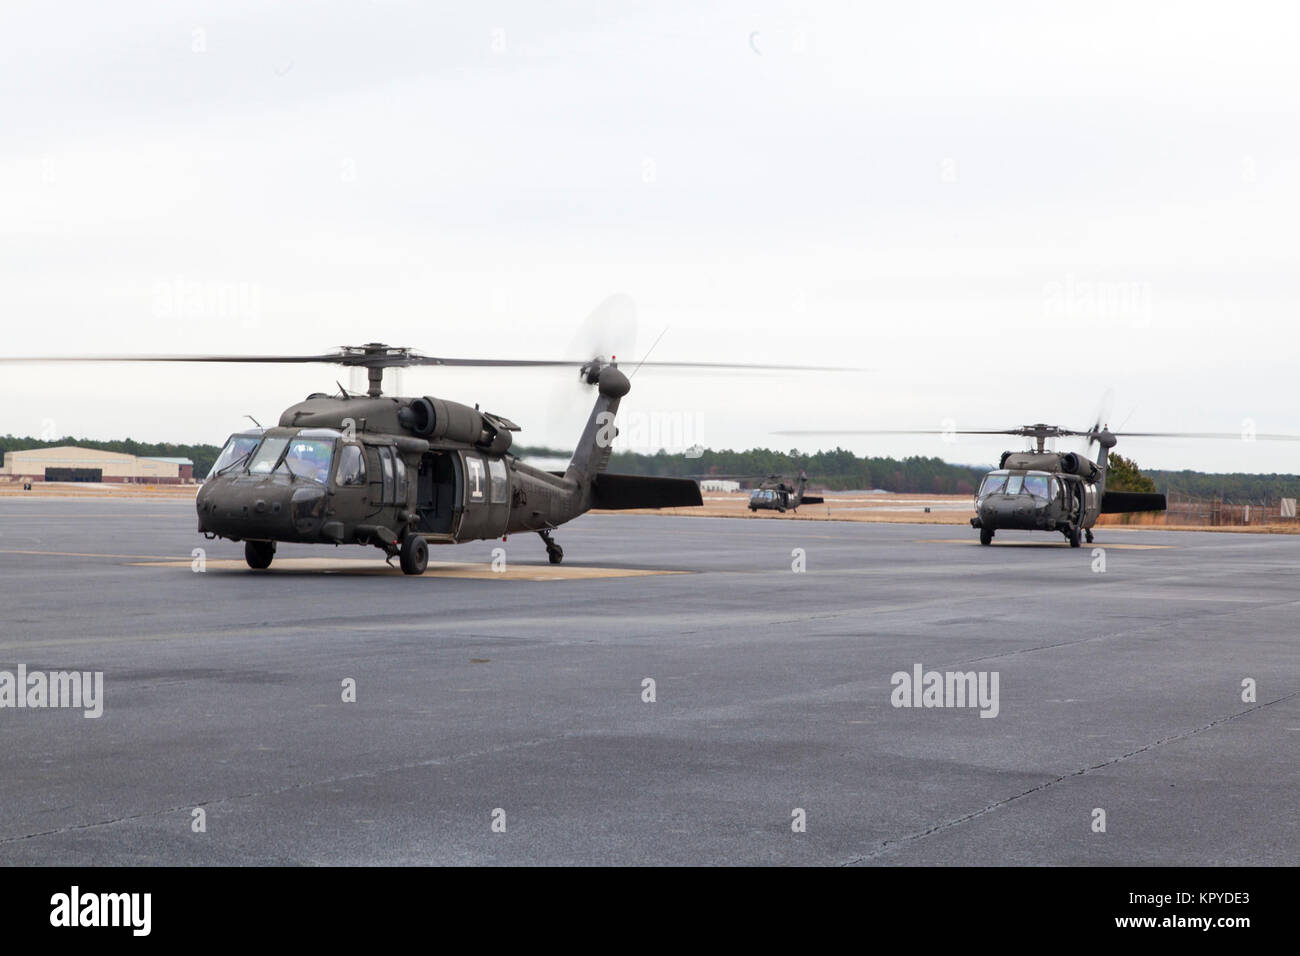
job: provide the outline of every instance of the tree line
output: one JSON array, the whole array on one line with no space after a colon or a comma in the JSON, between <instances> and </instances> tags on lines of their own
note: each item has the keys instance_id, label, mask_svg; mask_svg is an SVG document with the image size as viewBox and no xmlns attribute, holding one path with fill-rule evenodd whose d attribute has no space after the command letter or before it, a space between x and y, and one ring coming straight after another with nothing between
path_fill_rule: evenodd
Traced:
<instances>
[{"instance_id":1,"label":"tree line","mask_svg":"<svg viewBox=\"0 0 1300 956\"><path fill-rule=\"evenodd\" d=\"M860 457L843 448L814 452L760 448L741 451L707 449L694 459L662 451L653 455L617 450L611 457L610 470L623 473L678 477L742 476L757 479L774 474L793 476L805 470L813 486L830 490L878 490L917 494L973 494L990 465L951 464L935 457ZM1173 492L1240 503L1270 501L1283 497L1300 497L1300 476L1290 474L1206 473L1191 471L1141 470L1135 462L1111 452L1109 487L1115 490ZM0 452L71 445L144 457L179 457L193 460L195 477L205 477L220 452L220 445L136 441L129 438L109 441L65 437L51 440L7 435L0 437ZM519 445L512 451L522 457L569 458L569 450Z\"/></svg>"}]
</instances>

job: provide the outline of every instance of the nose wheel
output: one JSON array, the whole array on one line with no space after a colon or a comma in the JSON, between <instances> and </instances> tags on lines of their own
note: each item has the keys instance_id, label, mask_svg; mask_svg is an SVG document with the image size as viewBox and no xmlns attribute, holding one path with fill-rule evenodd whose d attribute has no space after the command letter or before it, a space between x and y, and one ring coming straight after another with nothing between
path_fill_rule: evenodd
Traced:
<instances>
[{"instance_id":1,"label":"nose wheel","mask_svg":"<svg viewBox=\"0 0 1300 956\"><path fill-rule=\"evenodd\" d=\"M245 554L246 562L250 568L258 570L265 570L271 565L276 549L276 543L272 541L261 541L247 540L245 544Z\"/></svg>"},{"instance_id":2,"label":"nose wheel","mask_svg":"<svg viewBox=\"0 0 1300 956\"><path fill-rule=\"evenodd\" d=\"M403 539L400 554L400 565L403 572L408 575L422 575L426 569L428 560L428 545L423 536L416 534L409 534Z\"/></svg>"},{"instance_id":3,"label":"nose wheel","mask_svg":"<svg viewBox=\"0 0 1300 956\"><path fill-rule=\"evenodd\" d=\"M990 546L994 536L994 529L987 528L980 528L980 544L986 546Z\"/></svg>"},{"instance_id":4,"label":"nose wheel","mask_svg":"<svg viewBox=\"0 0 1300 956\"><path fill-rule=\"evenodd\" d=\"M537 532L545 544L548 557L551 564L559 564L562 562L564 555L563 549L552 538L550 531L546 530Z\"/></svg>"}]
</instances>

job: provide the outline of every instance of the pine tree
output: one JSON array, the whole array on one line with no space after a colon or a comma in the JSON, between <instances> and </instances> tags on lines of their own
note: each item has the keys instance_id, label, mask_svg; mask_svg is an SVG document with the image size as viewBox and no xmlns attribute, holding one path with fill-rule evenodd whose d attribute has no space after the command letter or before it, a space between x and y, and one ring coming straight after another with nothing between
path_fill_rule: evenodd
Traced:
<instances>
[{"instance_id":1,"label":"pine tree","mask_svg":"<svg viewBox=\"0 0 1300 956\"><path fill-rule=\"evenodd\" d=\"M1136 463L1114 452L1109 452L1109 470L1106 485L1109 490L1133 492L1155 493L1157 489L1155 482L1150 478L1142 474Z\"/></svg>"}]
</instances>

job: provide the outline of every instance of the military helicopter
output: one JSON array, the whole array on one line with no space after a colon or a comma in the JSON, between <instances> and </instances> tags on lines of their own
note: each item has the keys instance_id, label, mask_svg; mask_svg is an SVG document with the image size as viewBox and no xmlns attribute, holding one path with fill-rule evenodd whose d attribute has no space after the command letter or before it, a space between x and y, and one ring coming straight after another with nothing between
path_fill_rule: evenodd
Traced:
<instances>
[{"instance_id":1,"label":"military helicopter","mask_svg":"<svg viewBox=\"0 0 1300 956\"><path fill-rule=\"evenodd\" d=\"M688 476L698 481L715 480L729 480L748 483L759 482L750 492L748 506L751 513L760 510L774 510L782 514L788 509L795 512L801 504L822 504L825 498L804 494L808 479L805 471L801 471L797 480L793 481L783 475L775 474L764 476L729 474L703 474Z\"/></svg>"},{"instance_id":2,"label":"military helicopter","mask_svg":"<svg viewBox=\"0 0 1300 956\"><path fill-rule=\"evenodd\" d=\"M196 497L198 531L209 537L244 542L246 563L255 570L270 567L279 542L372 545L399 559L402 572L414 576L426 571L429 544L451 544L534 531L542 538L551 564L561 563L565 553L551 535L557 527L590 510L701 506L700 486L692 479L612 474L605 472L618 428L614 424L620 402L632 386L613 356L582 361L458 359L427 356L408 348L372 343L314 355L190 355L4 359L8 362L88 362L327 363L366 369L368 393L315 393L284 411L275 427L244 430L229 437ZM436 397L393 398L381 392L384 369L413 366L472 367L577 367L581 382L596 388L597 397L570 462L564 472L548 472L530 466L509 453L518 425L502 416ZM637 365L672 368L798 370L804 366L695 362L642 362Z\"/></svg>"},{"instance_id":3,"label":"military helicopter","mask_svg":"<svg viewBox=\"0 0 1300 956\"><path fill-rule=\"evenodd\" d=\"M1080 547L1082 535L1089 544L1095 540L1092 530L1101 514L1162 511L1167 507L1165 494L1106 491L1109 450L1117 444L1118 436L1103 423L1083 432L1040 423L1001 431L976 431L956 433L1020 435L1034 440L1036 448L1025 452L1004 451L997 469L986 474L975 496L975 514L970 524L980 532L980 544L990 545L997 529L1060 531L1073 548ZM1048 451L1045 441L1062 437L1084 437L1101 448L1096 461L1080 453Z\"/></svg>"},{"instance_id":4,"label":"military helicopter","mask_svg":"<svg viewBox=\"0 0 1300 956\"><path fill-rule=\"evenodd\" d=\"M1124 437L1240 439L1240 434L1204 432L1113 432L1099 419L1090 429L1078 430L1040 423L1008 429L872 430L844 430L834 434L885 435L1011 435L1025 437L1033 442L1031 450L1003 452L998 468L987 473L975 495L975 515L969 523L980 532L980 544L990 546L998 529L1061 532L1073 549L1094 541L1093 528L1101 514L1165 511L1167 504L1164 494L1106 490L1109 451ZM1066 437L1087 438L1089 455L1047 449L1047 440ZM1296 436L1267 434L1254 437L1273 440L1296 440ZM780 431L784 435L824 434L821 430ZM1095 443L1100 451L1095 461L1089 456Z\"/></svg>"},{"instance_id":5,"label":"military helicopter","mask_svg":"<svg viewBox=\"0 0 1300 956\"><path fill-rule=\"evenodd\" d=\"M787 508L795 513L801 504L820 504L824 502L824 498L820 496L812 496L804 493L808 479L805 471L801 471L796 483L789 482L784 476L776 475L767 476L751 493L748 506L751 513L760 510L774 510L783 514Z\"/></svg>"}]
</instances>

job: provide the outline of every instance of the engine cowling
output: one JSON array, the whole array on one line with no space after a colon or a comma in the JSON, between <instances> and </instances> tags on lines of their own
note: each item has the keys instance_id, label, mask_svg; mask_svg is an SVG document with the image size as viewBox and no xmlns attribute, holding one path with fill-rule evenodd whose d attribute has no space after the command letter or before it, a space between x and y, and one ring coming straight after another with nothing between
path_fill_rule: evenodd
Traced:
<instances>
[{"instance_id":1,"label":"engine cowling","mask_svg":"<svg viewBox=\"0 0 1300 956\"><path fill-rule=\"evenodd\" d=\"M512 442L511 423L496 416L487 415L474 408L447 400L426 396L413 399L398 412L401 425L422 438L433 441L443 440L476 445L493 454L501 454L510 448Z\"/></svg>"},{"instance_id":2,"label":"engine cowling","mask_svg":"<svg viewBox=\"0 0 1300 956\"><path fill-rule=\"evenodd\" d=\"M1098 469L1092 461L1078 454L1072 452L1061 455L1059 465L1062 472L1077 475L1089 481L1095 480L1098 476Z\"/></svg>"}]
</instances>

